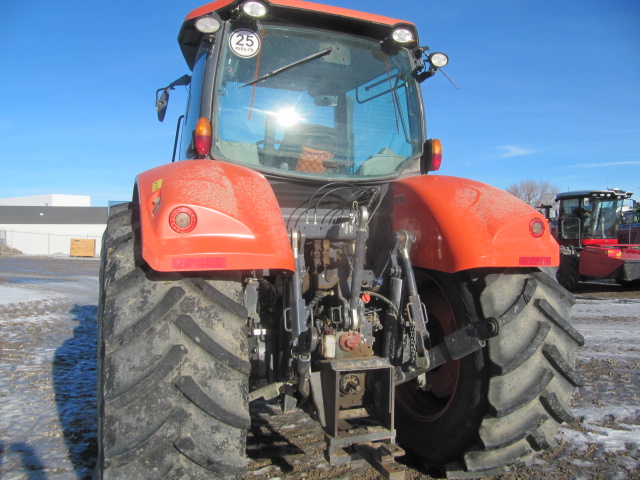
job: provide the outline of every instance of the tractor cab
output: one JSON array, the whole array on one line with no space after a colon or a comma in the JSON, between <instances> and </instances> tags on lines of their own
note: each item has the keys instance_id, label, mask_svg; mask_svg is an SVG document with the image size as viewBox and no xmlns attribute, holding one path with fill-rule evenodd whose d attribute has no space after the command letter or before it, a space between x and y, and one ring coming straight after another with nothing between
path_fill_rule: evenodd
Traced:
<instances>
[{"instance_id":1,"label":"tractor cab","mask_svg":"<svg viewBox=\"0 0 640 480\"><path fill-rule=\"evenodd\" d=\"M562 246L582 247L586 245L614 245L618 243L617 234L620 221L620 210L623 200L629 198L633 193L619 190L603 190L599 191L579 191L560 193L556 196L556 201L560 201L558 217L558 242Z\"/></svg>"},{"instance_id":2,"label":"tractor cab","mask_svg":"<svg viewBox=\"0 0 640 480\"><path fill-rule=\"evenodd\" d=\"M419 83L447 63L447 56L437 52L425 57L426 47L420 47L414 24L368 14L361 18L348 10L315 6L301 2L298 9L287 8L284 2L246 2L242 4L221 0L194 11L186 19L178 38L185 58L192 71L189 105L184 120L178 156L180 160L205 158L239 164L272 176L325 181L366 181L397 177L400 173L436 170L440 162L439 142L426 142Z\"/></svg>"},{"instance_id":3,"label":"tractor cab","mask_svg":"<svg viewBox=\"0 0 640 480\"><path fill-rule=\"evenodd\" d=\"M579 281L589 279L612 279L623 285L636 284L640 278L640 248L629 241L620 241L620 226L623 220L623 202L632 196L632 192L626 192L616 189L611 190L562 192L556 196L559 206L557 229L553 233L560 246L561 260L557 276L558 282L570 290L574 290Z\"/></svg>"}]
</instances>

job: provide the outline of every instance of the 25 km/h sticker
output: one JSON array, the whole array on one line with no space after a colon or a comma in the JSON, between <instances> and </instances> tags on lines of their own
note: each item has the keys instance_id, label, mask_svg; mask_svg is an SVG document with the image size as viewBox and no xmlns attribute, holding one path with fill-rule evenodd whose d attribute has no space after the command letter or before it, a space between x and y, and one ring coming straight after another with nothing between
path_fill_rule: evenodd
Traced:
<instances>
[{"instance_id":1,"label":"25 km/h sticker","mask_svg":"<svg viewBox=\"0 0 640 480\"><path fill-rule=\"evenodd\" d=\"M234 54L243 58L249 58L254 56L260 51L260 39L256 33L247 29L240 29L233 32L230 37L229 42L230 47Z\"/></svg>"}]
</instances>

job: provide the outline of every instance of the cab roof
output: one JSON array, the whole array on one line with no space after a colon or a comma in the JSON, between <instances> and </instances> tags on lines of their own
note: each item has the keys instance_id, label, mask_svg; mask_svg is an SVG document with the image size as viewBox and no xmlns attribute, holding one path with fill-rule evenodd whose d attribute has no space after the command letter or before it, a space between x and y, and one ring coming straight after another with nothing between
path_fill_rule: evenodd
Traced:
<instances>
[{"instance_id":1,"label":"cab roof","mask_svg":"<svg viewBox=\"0 0 640 480\"><path fill-rule=\"evenodd\" d=\"M377 39L381 41L387 39L394 28L403 27L412 30L417 41L418 36L417 29L413 23L388 17L332 6L309 2L302 0L259 0L268 7L268 14L259 21L296 25L305 25ZM203 15L216 14L224 21L231 19L238 14L238 9L245 0L218 0L202 6L189 13L185 19L179 34L178 40L187 64L192 69L195 62L195 57L203 34L196 30L194 25L196 20Z\"/></svg>"},{"instance_id":2,"label":"cab roof","mask_svg":"<svg viewBox=\"0 0 640 480\"><path fill-rule=\"evenodd\" d=\"M587 197L592 198L615 198L619 199L630 198L634 192L627 192L620 190L582 190L580 191L575 191L558 193L556 196L555 201L577 198L583 198Z\"/></svg>"}]
</instances>

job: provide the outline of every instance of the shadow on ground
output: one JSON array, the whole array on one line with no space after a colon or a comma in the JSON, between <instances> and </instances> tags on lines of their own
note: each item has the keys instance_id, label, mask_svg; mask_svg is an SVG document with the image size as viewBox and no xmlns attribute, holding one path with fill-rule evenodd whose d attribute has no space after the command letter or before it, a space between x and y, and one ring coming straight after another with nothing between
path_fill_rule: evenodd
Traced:
<instances>
[{"instance_id":1,"label":"shadow on ground","mask_svg":"<svg viewBox=\"0 0 640 480\"><path fill-rule=\"evenodd\" d=\"M0 439L0 464L1 466L4 455L14 454L20 456L20 462L27 472L27 480L44 480L47 478L44 472L45 466L33 447L27 443L21 442L6 444Z\"/></svg>"},{"instance_id":2,"label":"shadow on ground","mask_svg":"<svg viewBox=\"0 0 640 480\"><path fill-rule=\"evenodd\" d=\"M73 337L66 340L56 351L53 363L53 382L58 413L70 459L75 469L78 479L90 479L97 456L97 420L96 402L97 380L97 345L98 339L97 316L98 307L94 305L76 306L70 312L78 323L73 332Z\"/></svg>"}]
</instances>

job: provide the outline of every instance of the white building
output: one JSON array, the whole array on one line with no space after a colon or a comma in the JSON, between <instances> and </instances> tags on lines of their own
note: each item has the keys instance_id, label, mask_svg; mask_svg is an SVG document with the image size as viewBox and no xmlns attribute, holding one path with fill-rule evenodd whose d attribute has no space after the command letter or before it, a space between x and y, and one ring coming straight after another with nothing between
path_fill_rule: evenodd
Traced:
<instances>
[{"instance_id":1,"label":"white building","mask_svg":"<svg viewBox=\"0 0 640 480\"><path fill-rule=\"evenodd\" d=\"M101 238L106 226L108 210L106 207L90 207L90 196L48 194L36 196L0 199L0 246L5 245L10 248L16 249L27 255L69 255L71 250L71 241L78 239L95 240L94 256L100 256Z\"/></svg>"},{"instance_id":2,"label":"white building","mask_svg":"<svg viewBox=\"0 0 640 480\"><path fill-rule=\"evenodd\" d=\"M0 206L47 206L70 207L90 207L91 203L91 197L83 195L46 194L44 195L30 196L6 198L0 199Z\"/></svg>"}]
</instances>

